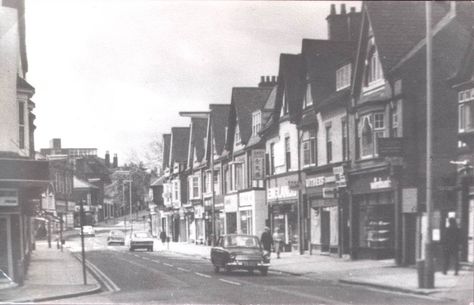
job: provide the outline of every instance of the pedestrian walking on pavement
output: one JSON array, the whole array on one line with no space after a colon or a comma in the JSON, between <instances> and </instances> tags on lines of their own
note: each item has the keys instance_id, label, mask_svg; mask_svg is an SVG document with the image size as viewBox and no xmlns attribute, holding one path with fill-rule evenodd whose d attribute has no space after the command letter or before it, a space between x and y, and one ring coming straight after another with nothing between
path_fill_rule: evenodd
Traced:
<instances>
[{"instance_id":1,"label":"pedestrian walking on pavement","mask_svg":"<svg viewBox=\"0 0 474 305\"><path fill-rule=\"evenodd\" d=\"M459 265L459 249L461 236L460 235L460 230L457 226L456 219L454 218L449 218L449 226L446 231L445 239L443 243L444 257L444 266L443 273L446 275L449 268L449 264L452 257L454 261L454 265L455 275L458 275Z\"/></svg>"},{"instance_id":2,"label":"pedestrian walking on pavement","mask_svg":"<svg viewBox=\"0 0 474 305\"><path fill-rule=\"evenodd\" d=\"M163 245L166 241L167 237L167 236L165 231L163 229L160 234L160 239L162 242Z\"/></svg>"},{"instance_id":3,"label":"pedestrian walking on pavement","mask_svg":"<svg viewBox=\"0 0 474 305\"><path fill-rule=\"evenodd\" d=\"M274 234L273 235L273 239L275 247L275 251L277 255L277 259L281 258L280 257L280 253L283 240L283 236L282 235L279 231L279 228L275 228Z\"/></svg>"},{"instance_id":4,"label":"pedestrian walking on pavement","mask_svg":"<svg viewBox=\"0 0 474 305\"><path fill-rule=\"evenodd\" d=\"M264 231L261 236L261 240L263 247L264 250L269 252L270 254L271 252L271 248L273 243L273 239L271 233L270 234L270 229L269 227L265 227Z\"/></svg>"}]
</instances>

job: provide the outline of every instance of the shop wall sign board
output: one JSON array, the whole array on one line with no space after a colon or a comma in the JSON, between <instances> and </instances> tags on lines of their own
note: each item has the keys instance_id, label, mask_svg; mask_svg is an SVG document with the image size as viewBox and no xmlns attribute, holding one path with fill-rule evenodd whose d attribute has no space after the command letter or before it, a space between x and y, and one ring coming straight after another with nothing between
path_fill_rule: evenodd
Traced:
<instances>
[{"instance_id":1,"label":"shop wall sign board","mask_svg":"<svg viewBox=\"0 0 474 305\"><path fill-rule=\"evenodd\" d=\"M371 190L380 189L391 188L391 181L388 177L386 180L383 180L379 178L373 178L375 179L371 182L370 183L370 188Z\"/></svg>"},{"instance_id":2,"label":"shop wall sign board","mask_svg":"<svg viewBox=\"0 0 474 305\"><path fill-rule=\"evenodd\" d=\"M403 138L399 137L385 138L382 137L377 139L378 147L378 153L380 157L402 156L403 154Z\"/></svg>"},{"instance_id":3,"label":"shop wall sign board","mask_svg":"<svg viewBox=\"0 0 474 305\"><path fill-rule=\"evenodd\" d=\"M402 191L402 213L416 213L417 211L417 197L418 195L417 188L403 188Z\"/></svg>"},{"instance_id":4,"label":"shop wall sign board","mask_svg":"<svg viewBox=\"0 0 474 305\"><path fill-rule=\"evenodd\" d=\"M15 189L0 189L0 206L18 206L18 191Z\"/></svg>"},{"instance_id":5,"label":"shop wall sign board","mask_svg":"<svg viewBox=\"0 0 474 305\"><path fill-rule=\"evenodd\" d=\"M252 180L263 180L264 178L264 174L265 154L265 150L261 149L262 150L252 150Z\"/></svg>"}]
</instances>

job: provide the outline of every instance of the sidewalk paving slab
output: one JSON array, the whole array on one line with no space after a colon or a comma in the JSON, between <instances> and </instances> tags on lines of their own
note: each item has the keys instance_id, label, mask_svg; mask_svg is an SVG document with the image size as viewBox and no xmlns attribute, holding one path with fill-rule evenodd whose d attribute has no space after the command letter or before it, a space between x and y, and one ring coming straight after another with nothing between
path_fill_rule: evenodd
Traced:
<instances>
[{"instance_id":1,"label":"sidewalk paving slab","mask_svg":"<svg viewBox=\"0 0 474 305\"><path fill-rule=\"evenodd\" d=\"M71 253L65 249L61 251L55 247L49 248L46 241L36 241L36 250L32 252L31 261L23 285L18 287L4 289L0 290L0 303L19 303L44 301L95 293L101 291L101 287L94 277L87 271L87 281L88 285L83 285L82 267L79 261L75 259Z\"/></svg>"}]
</instances>

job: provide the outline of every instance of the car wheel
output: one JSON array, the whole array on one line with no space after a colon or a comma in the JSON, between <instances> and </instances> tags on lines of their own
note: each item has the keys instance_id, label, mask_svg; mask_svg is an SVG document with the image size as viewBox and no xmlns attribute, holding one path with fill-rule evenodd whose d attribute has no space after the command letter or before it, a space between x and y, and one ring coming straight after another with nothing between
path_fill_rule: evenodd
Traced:
<instances>
[{"instance_id":1,"label":"car wheel","mask_svg":"<svg viewBox=\"0 0 474 305\"><path fill-rule=\"evenodd\" d=\"M266 276L268 273L268 267L263 267L265 268L261 268L260 271L262 275Z\"/></svg>"},{"instance_id":2,"label":"car wheel","mask_svg":"<svg viewBox=\"0 0 474 305\"><path fill-rule=\"evenodd\" d=\"M219 266L214 265L214 271L215 273L219 273L220 269Z\"/></svg>"}]
</instances>

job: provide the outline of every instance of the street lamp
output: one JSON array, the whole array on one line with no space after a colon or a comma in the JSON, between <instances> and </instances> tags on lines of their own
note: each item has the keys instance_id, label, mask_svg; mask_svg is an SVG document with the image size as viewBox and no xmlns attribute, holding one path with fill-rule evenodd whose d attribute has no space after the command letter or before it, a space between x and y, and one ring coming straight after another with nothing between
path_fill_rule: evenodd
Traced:
<instances>
[{"instance_id":1,"label":"street lamp","mask_svg":"<svg viewBox=\"0 0 474 305\"><path fill-rule=\"evenodd\" d=\"M132 180L123 180L123 183L129 183L129 212L130 222L131 232L133 228L132 219Z\"/></svg>"}]
</instances>

